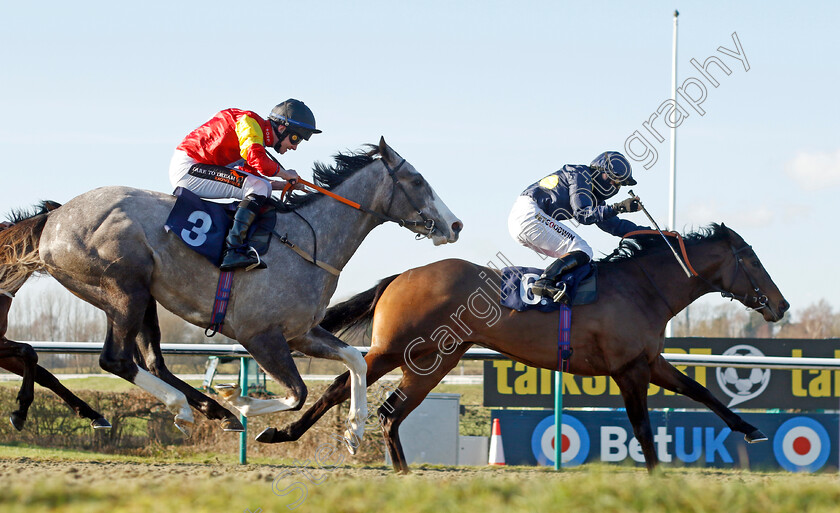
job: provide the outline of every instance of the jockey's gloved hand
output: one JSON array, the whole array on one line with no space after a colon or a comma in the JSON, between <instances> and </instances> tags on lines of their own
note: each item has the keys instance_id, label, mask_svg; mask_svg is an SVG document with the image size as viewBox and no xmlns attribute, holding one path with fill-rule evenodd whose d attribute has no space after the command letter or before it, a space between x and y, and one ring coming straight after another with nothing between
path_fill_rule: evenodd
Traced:
<instances>
[{"instance_id":1,"label":"jockey's gloved hand","mask_svg":"<svg viewBox=\"0 0 840 513\"><path fill-rule=\"evenodd\" d=\"M612 208L616 210L619 213L635 212L641 210L641 204L638 198L635 197L626 199L621 202L612 205Z\"/></svg>"},{"instance_id":2,"label":"jockey's gloved hand","mask_svg":"<svg viewBox=\"0 0 840 513\"><path fill-rule=\"evenodd\" d=\"M297 172L293 169L285 169L278 166L278 171L277 176L288 182L300 180L300 177Z\"/></svg>"}]
</instances>

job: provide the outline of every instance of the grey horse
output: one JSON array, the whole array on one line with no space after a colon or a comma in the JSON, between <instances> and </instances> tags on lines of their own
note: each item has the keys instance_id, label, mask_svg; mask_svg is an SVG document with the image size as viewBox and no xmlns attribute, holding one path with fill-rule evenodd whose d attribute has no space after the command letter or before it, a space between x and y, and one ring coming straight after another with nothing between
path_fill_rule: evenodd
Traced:
<instances>
[{"instance_id":1,"label":"grey horse","mask_svg":"<svg viewBox=\"0 0 840 513\"><path fill-rule=\"evenodd\" d=\"M214 301L219 270L163 227L176 198L171 195L123 187L102 187L76 197L58 209L15 231L17 238L0 248L0 289L15 293L33 272L47 272L71 292L107 313L107 335L100 357L100 367L141 387L162 401L175 416L175 425L188 434L194 420L189 404L211 419L221 419L223 430L242 431L241 423L231 412L174 376L163 364L156 303L197 326L207 326ZM275 241L263 258L269 269L246 272L237 269L222 334L239 341L270 376L288 389L286 398L249 401L247 414L254 415L301 408L308 392L293 362L291 348L311 356L343 361L351 373L351 408L346 435L360 441L367 415L366 390L366 364L360 353L318 326L338 283L338 276L303 259L288 246ZM389 219L438 244L455 242L463 226L414 167L399 156L383 139L369 151L337 156L336 167L315 166L316 181L325 188L364 207L358 210L317 193L292 198L295 210L279 216L277 232L333 269L342 269L371 230Z\"/></svg>"}]
</instances>

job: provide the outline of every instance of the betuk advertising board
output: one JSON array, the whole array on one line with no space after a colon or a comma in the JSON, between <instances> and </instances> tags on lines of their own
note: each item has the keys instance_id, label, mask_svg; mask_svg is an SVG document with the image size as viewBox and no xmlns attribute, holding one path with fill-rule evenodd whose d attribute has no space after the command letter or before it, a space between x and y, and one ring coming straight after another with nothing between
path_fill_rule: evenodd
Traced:
<instances>
[{"instance_id":1,"label":"betuk advertising board","mask_svg":"<svg viewBox=\"0 0 840 513\"><path fill-rule=\"evenodd\" d=\"M747 445L741 433L733 432L716 416L709 412L671 412L652 411L650 415L657 455L662 464L667 465L766 470L784 469L793 472L837 471L838 465L838 415L829 414L742 413L742 418L762 430L771 440ZM626 463L644 466L644 457L624 411L564 411L562 419L562 466L569 467L591 462ZM499 418L506 465L554 465L554 413L550 410L492 410L491 417Z\"/></svg>"}]
</instances>

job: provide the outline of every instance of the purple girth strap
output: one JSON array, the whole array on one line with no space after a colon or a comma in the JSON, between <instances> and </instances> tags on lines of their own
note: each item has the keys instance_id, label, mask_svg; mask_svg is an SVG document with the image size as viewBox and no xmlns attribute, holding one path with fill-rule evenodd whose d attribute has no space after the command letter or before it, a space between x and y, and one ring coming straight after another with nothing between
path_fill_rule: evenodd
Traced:
<instances>
[{"instance_id":1,"label":"purple girth strap","mask_svg":"<svg viewBox=\"0 0 840 513\"><path fill-rule=\"evenodd\" d=\"M571 308L567 304L562 304L559 311L558 355L558 369L563 372L569 372L569 360L572 354L572 350L570 342Z\"/></svg>"},{"instance_id":2,"label":"purple girth strap","mask_svg":"<svg viewBox=\"0 0 840 513\"><path fill-rule=\"evenodd\" d=\"M233 271L221 271L215 297L211 318L211 325L205 331L205 336L212 337L222 328L224 321L232 287L233 275Z\"/></svg>"}]
</instances>

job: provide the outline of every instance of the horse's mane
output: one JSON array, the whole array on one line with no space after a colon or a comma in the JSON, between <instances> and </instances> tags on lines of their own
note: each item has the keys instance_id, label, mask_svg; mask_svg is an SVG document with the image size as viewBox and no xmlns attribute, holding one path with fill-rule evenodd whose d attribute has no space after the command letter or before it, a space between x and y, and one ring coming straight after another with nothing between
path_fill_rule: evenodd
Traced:
<instances>
[{"instance_id":1,"label":"horse's mane","mask_svg":"<svg viewBox=\"0 0 840 513\"><path fill-rule=\"evenodd\" d=\"M20 222L48 212L62 206L59 203L48 200L44 200L30 208L24 208L12 209L8 215L7 213L7 221L13 224L16 224Z\"/></svg>"},{"instance_id":2,"label":"horse's mane","mask_svg":"<svg viewBox=\"0 0 840 513\"><path fill-rule=\"evenodd\" d=\"M600 262L619 262L638 257L666 248L665 240L657 233L649 235L639 235L623 239L614 251L600 260ZM729 238L729 229L722 224L714 223L708 226L682 236L686 248L706 241L723 240ZM669 236L669 240L676 249L677 240Z\"/></svg>"},{"instance_id":3,"label":"horse's mane","mask_svg":"<svg viewBox=\"0 0 840 513\"><path fill-rule=\"evenodd\" d=\"M374 156L380 153L377 145L365 145L365 149L343 153L339 152L333 156L335 163L332 167L320 162L315 162L313 169L313 180L315 184L329 190L338 186L357 171L372 163L375 159ZM323 196L319 193L294 191L285 198L285 205L292 210Z\"/></svg>"}]
</instances>

